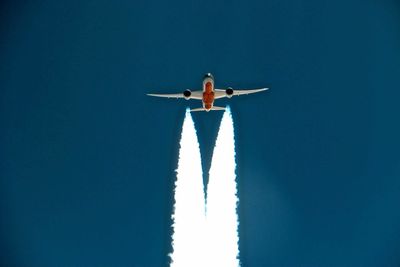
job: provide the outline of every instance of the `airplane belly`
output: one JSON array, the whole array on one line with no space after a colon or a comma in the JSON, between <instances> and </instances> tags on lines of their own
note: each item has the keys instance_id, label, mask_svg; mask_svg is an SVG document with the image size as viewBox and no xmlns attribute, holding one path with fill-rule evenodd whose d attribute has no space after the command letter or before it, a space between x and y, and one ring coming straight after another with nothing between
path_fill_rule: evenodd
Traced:
<instances>
[{"instance_id":1,"label":"airplane belly","mask_svg":"<svg viewBox=\"0 0 400 267\"><path fill-rule=\"evenodd\" d=\"M215 98L215 96L213 88L213 84L211 81L207 81L204 86L203 99L203 104L205 109L209 110L213 107L213 103Z\"/></svg>"}]
</instances>

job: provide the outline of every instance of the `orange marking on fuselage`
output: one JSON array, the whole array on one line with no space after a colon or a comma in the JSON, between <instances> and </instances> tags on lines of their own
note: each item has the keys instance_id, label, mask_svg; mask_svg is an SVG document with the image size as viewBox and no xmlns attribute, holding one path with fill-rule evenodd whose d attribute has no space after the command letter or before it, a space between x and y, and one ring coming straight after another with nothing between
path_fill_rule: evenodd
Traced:
<instances>
[{"instance_id":1,"label":"orange marking on fuselage","mask_svg":"<svg viewBox=\"0 0 400 267\"><path fill-rule=\"evenodd\" d=\"M214 97L213 85L211 82L207 82L205 85L204 91L203 94L203 104L205 109L209 110L212 108L214 100L215 95Z\"/></svg>"}]
</instances>

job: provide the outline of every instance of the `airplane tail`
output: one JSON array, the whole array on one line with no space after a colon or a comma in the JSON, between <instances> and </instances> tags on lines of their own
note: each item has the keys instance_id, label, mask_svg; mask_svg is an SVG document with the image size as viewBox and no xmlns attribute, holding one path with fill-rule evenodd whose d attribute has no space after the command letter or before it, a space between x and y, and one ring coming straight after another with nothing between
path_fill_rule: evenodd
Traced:
<instances>
[{"instance_id":1,"label":"airplane tail","mask_svg":"<svg viewBox=\"0 0 400 267\"><path fill-rule=\"evenodd\" d=\"M202 108L197 108L189 110L192 112L203 111L207 111L206 109ZM213 110L225 110L225 109L224 107L220 107L214 106L210 109Z\"/></svg>"}]
</instances>

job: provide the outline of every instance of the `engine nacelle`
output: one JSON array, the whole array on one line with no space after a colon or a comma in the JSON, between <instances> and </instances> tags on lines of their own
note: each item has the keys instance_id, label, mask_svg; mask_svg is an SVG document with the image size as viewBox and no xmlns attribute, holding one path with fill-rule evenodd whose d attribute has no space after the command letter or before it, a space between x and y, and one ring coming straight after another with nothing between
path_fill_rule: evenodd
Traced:
<instances>
[{"instance_id":1,"label":"engine nacelle","mask_svg":"<svg viewBox=\"0 0 400 267\"><path fill-rule=\"evenodd\" d=\"M234 92L233 88L229 87L228 88L227 90L226 88L226 95L229 99L230 98L232 97Z\"/></svg>"},{"instance_id":2,"label":"engine nacelle","mask_svg":"<svg viewBox=\"0 0 400 267\"><path fill-rule=\"evenodd\" d=\"M191 91L187 89L187 91L186 89L183 93L185 99L188 100L190 99L191 95Z\"/></svg>"}]
</instances>

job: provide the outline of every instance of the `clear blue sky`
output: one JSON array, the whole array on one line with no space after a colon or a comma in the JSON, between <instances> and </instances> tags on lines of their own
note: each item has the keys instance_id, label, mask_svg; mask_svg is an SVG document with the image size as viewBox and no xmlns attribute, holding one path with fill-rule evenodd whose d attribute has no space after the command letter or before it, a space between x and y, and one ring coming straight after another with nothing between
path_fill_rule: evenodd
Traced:
<instances>
[{"instance_id":1,"label":"clear blue sky","mask_svg":"<svg viewBox=\"0 0 400 267\"><path fill-rule=\"evenodd\" d=\"M394 0L349 0L197 1L26 1L2 1L0 8L0 265L8 267L103 267L150 267L167 266L169 262L174 171L177 163L178 141L186 106L198 107L201 103L146 97L147 92L171 93L200 88L204 72L213 72L218 87L253 88L267 86L272 90L261 94L230 99L236 130L238 174L241 261L243 266L400 266L400 104L400 4ZM193 114L198 131L205 170L209 166L212 151L222 112Z\"/></svg>"}]
</instances>

